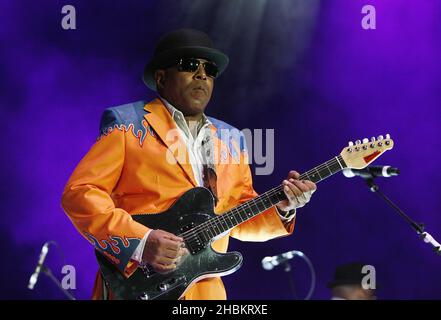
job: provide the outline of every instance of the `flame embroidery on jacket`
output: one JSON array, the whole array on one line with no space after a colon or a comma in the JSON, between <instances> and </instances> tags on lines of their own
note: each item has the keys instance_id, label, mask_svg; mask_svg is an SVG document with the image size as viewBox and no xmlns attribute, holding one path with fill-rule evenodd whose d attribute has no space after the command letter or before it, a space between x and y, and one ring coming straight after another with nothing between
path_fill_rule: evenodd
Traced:
<instances>
[{"instance_id":1,"label":"flame embroidery on jacket","mask_svg":"<svg viewBox=\"0 0 441 320\"><path fill-rule=\"evenodd\" d=\"M108 239L104 239L98 240L97 238L86 232L84 232L87 237L92 244L97 249L101 251L109 254L113 256L118 256L128 248L133 246L135 250L140 242L140 238L131 238L115 236L108 236Z\"/></svg>"},{"instance_id":2,"label":"flame embroidery on jacket","mask_svg":"<svg viewBox=\"0 0 441 320\"><path fill-rule=\"evenodd\" d=\"M152 128L148 125L146 120L142 120L142 128L135 129L135 125L133 123L125 124L115 124L112 126L105 128L102 129L100 135L97 139L98 142L103 136L107 136L108 135L116 129L117 129L123 132L127 132L130 130L131 132L139 141L141 148L146 137L147 131L155 138L155 134Z\"/></svg>"}]
</instances>

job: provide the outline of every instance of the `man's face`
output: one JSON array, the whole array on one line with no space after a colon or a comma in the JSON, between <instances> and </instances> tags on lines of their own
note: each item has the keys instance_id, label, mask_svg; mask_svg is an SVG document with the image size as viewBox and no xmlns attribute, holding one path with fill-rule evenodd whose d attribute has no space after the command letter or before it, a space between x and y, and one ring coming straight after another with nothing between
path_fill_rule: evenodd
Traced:
<instances>
[{"instance_id":1,"label":"man's face","mask_svg":"<svg viewBox=\"0 0 441 320\"><path fill-rule=\"evenodd\" d=\"M155 74L155 78L158 90L162 97L163 97L184 114L184 116L195 116L203 113L211 97L214 84L214 79L206 74L204 67L201 63L196 71L194 72L179 71L176 65L164 70L157 70ZM201 62L205 62L207 60L197 59Z\"/></svg>"}]
</instances>

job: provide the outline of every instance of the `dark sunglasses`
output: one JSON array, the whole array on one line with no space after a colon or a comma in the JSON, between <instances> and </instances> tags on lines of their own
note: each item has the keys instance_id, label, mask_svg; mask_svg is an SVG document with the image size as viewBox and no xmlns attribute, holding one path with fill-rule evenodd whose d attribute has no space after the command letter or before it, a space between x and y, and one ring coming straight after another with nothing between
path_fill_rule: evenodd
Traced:
<instances>
[{"instance_id":1,"label":"dark sunglasses","mask_svg":"<svg viewBox=\"0 0 441 320\"><path fill-rule=\"evenodd\" d=\"M177 64L177 67L180 72L196 72L198 69L200 64L202 64L204 68L206 75L212 78L216 78L219 74L219 70L216 64L212 62L202 62L195 58L181 58Z\"/></svg>"}]
</instances>

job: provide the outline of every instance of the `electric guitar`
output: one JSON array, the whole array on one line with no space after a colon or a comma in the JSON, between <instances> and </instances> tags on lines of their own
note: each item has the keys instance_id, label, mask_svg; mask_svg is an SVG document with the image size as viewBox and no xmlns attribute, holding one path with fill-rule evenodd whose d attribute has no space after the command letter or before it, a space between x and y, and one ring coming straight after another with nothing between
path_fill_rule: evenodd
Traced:
<instances>
[{"instance_id":1,"label":"electric guitar","mask_svg":"<svg viewBox=\"0 0 441 320\"><path fill-rule=\"evenodd\" d=\"M179 236L183 238L186 246L190 253L175 270L167 273L158 273L147 267L139 268L127 279L106 257L96 250L96 255L104 281L117 299L137 299L146 300L161 299L176 300L182 297L190 285L206 277L217 277L230 274L239 269L242 264L243 258L239 252L220 253L213 250L211 246L213 239L227 231L263 212L286 198L282 186L280 185L222 214L214 214L214 199L209 190L201 187L192 188L186 192L166 211L156 214L132 214L134 220L153 229L161 229ZM339 155L304 173L300 176L300 180L308 180L317 183L346 168L359 169L365 168L386 151L392 149L394 144L387 134L385 139L381 135L376 139L357 141L344 148Z\"/></svg>"}]
</instances>

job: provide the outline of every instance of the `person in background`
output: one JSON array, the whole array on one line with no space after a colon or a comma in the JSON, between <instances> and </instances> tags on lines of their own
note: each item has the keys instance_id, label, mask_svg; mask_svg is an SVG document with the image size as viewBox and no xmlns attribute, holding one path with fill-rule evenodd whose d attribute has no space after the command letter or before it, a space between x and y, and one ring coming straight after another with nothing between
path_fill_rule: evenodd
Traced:
<instances>
[{"instance_id":1,"label":"person in background","mask_svg":"<svg viewBox=\"0 0 441 320\"><path fill-rule=\"evenodd\" d=\"M367 276L367 273L364 273L362 269L367 264L355 262L349 263L338 266L335 271L334 278L328 285L332 293L332 300L376 300L375 289L364 289L362 285L363 278Z\"/></svg>"}]
</instances>

